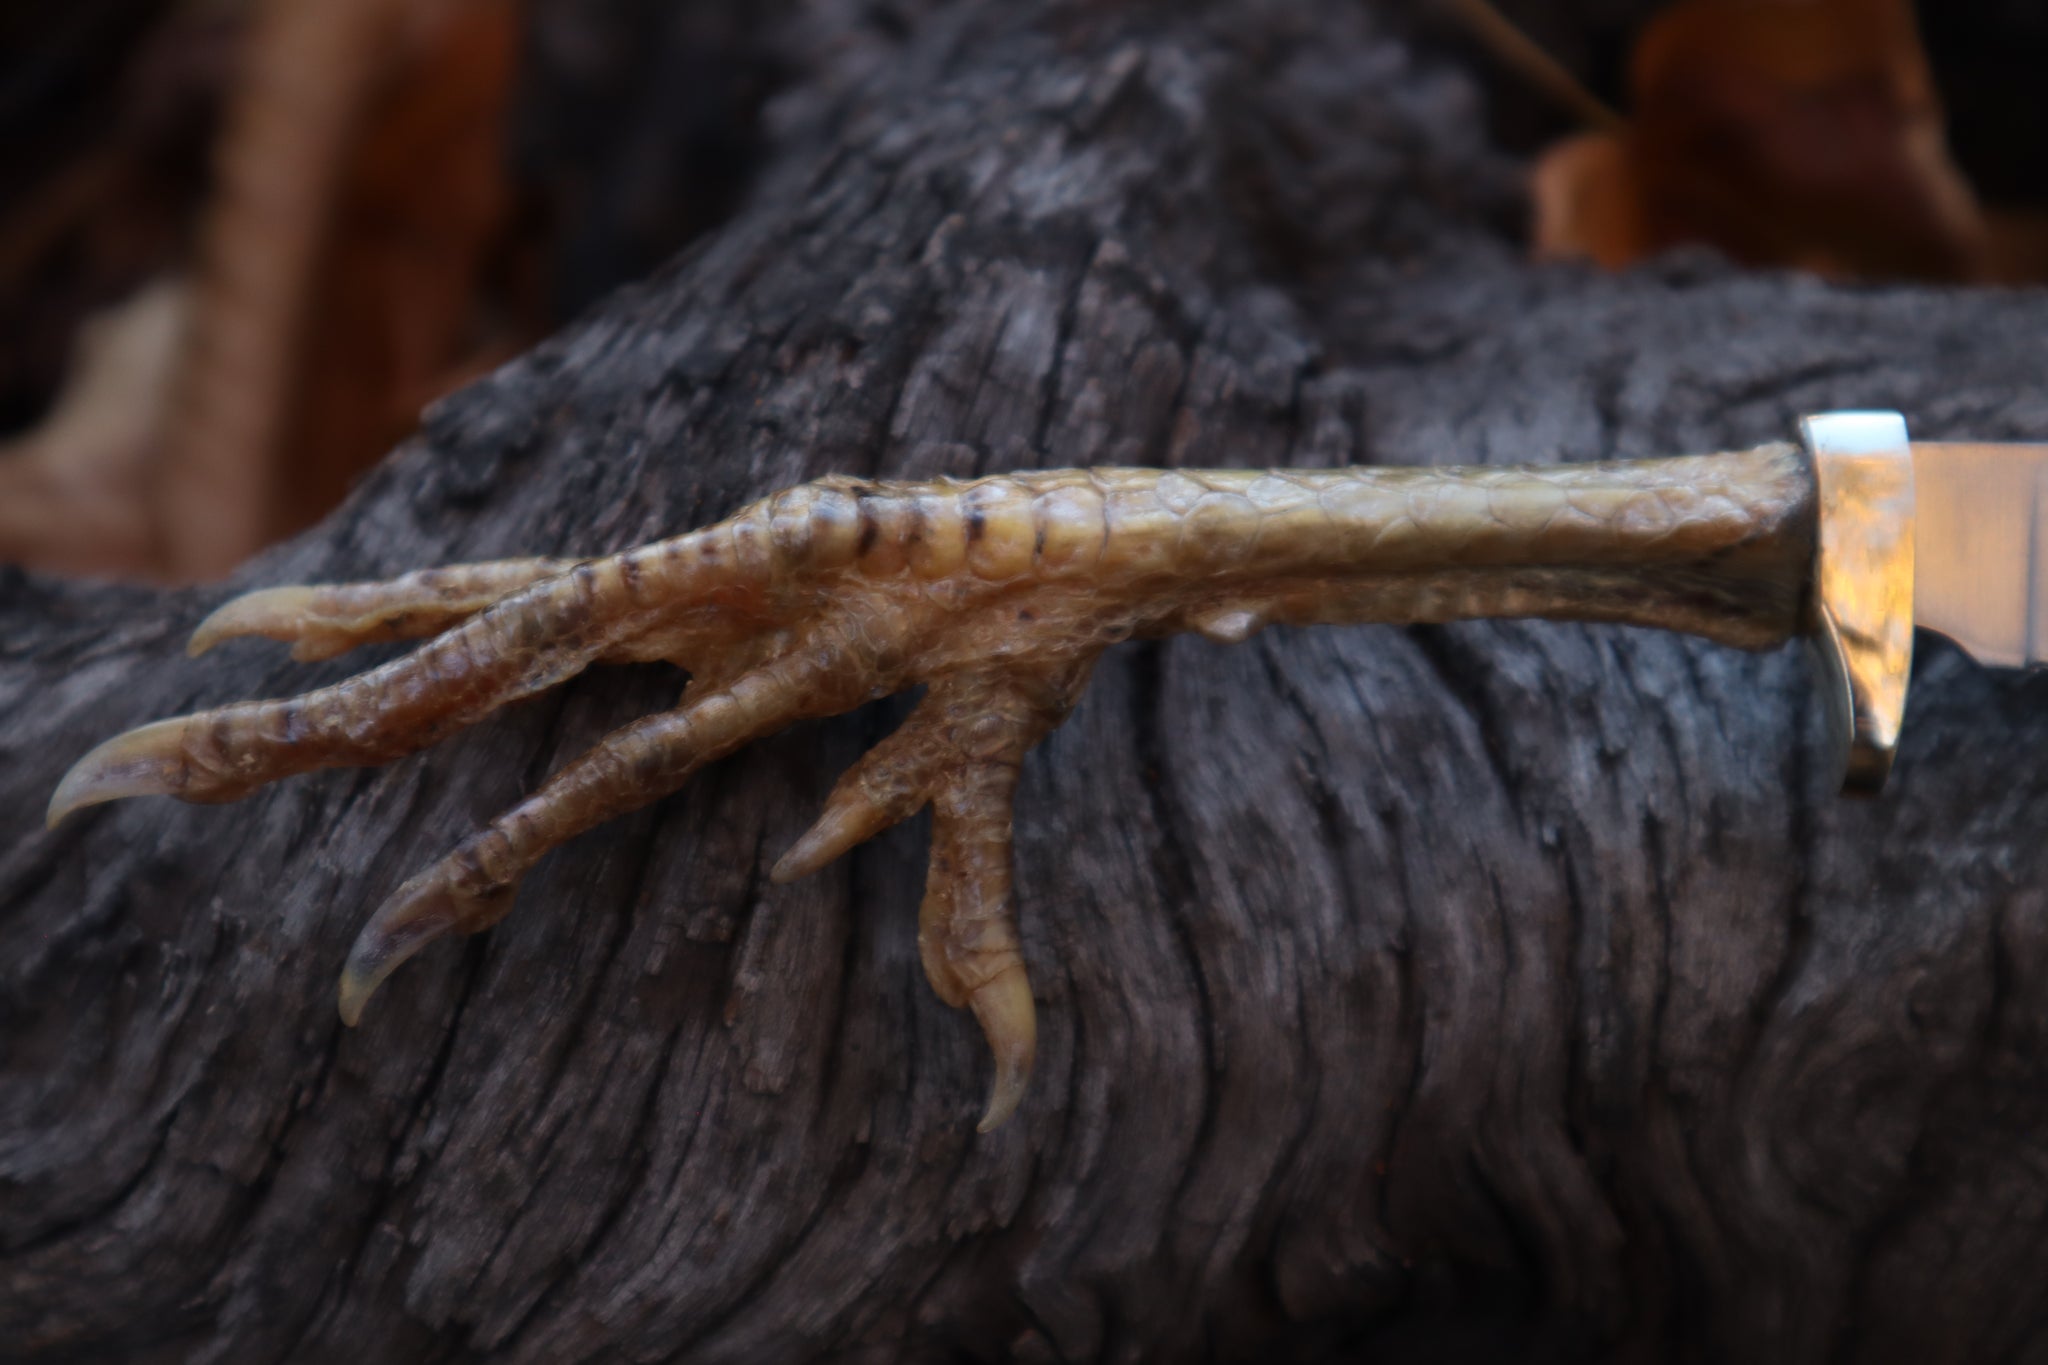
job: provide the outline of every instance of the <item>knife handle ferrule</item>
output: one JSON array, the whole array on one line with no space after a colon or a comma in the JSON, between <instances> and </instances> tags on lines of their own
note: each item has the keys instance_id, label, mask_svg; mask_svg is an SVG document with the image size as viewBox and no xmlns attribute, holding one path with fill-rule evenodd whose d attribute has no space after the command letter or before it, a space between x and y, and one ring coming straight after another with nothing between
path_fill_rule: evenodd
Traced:
<instances>
[{"instance_id":1,"label":"knife handle ferrule","mask_svg":"<svg viewBox=\"0 0 2048 1365\"><path fill-rule=\"evenodd\" d=\"M1874 794L1883 786L1892 763L1904 711L1913 643L1914 523L1913 459L1904 419L1896 412L1861 411L1810 415L1799 422L1802 441L1813 465L1819 509L1819 530L1808 635L1822 668L1833 741L1845 793Z\"/></svg>"}]
</instances>

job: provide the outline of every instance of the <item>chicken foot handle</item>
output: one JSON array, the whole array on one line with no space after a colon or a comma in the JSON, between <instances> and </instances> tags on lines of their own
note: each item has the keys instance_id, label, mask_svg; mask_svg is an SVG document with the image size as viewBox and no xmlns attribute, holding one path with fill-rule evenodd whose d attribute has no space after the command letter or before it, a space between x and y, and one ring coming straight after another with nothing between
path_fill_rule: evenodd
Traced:
<instances>
[{"instance_id":1,"label":"chicken foot handle","mask_svg":"<svg viewBox=\"0 0 2048 1365\"><path fill-rule=\"evenodd\" d=\"M295 772L389 762L602 661L673 660L692 675L677 708L621 728L395 893L360 932L341 979L341 1012L350 1024L391 969L438 936L487 928L508 910L522 874L562 840L675 790L704 764L799 718L836 714L915 685L929 688L906 722L840 779L817 822L773 869L777 881L805 875L928 804L936 811L919 946L934 989L981 1021L997 1065L984 1131L1014 1112L1032 1065L1036 1021L1014 918L1010 810L1020 761L1074 706L1100 651L1119 640L1191 631L1234 642L1267 625L1442 622L1483 616L1633 622L1749 648L1772 647L1807 628L1817 537L1816 481L1808 455L1786 443L1734 454L1540 468L1176 471L1102 468L911 484L830 477L768 496L717 525L598 560L527 559L423 571L384 583L263 589L227 603L197 628L193 652L241 634L290 641L301 657L326 657L365 642L432 635L416 651L334 685L288 699L238 703L141 727L95 747L61 781L48 810L52 824L79 807L145 793L226 802Z\"/></svg>"}]
</instances>

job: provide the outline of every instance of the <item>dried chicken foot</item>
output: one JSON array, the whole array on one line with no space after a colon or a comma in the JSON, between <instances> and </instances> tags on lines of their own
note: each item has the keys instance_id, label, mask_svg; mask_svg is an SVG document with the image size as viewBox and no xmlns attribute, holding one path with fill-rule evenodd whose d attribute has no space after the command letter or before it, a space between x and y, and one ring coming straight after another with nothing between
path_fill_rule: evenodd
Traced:
<instances>
[{"instance_id":1,"label":"dried chicken foot","mask_svg":"<svg viewBox=\"0 0 2048 1365\"><path fill-rule=\"evenodd\" d=\"M442 933L483 929L505 914L522 872L563 839L677 789L699 766L799 717L832 714L921 683L930 689L905 724L839 781L818 820L773 869L778 882L805 874L929 803L936 813L919 948L936 992L977 1015L997 1060L985 1129L1013 1113L1032 1065L1036 1020L1015 924L1010 841L1012 799L1022 756L1069 713L1102 649L1121 639L1194 630L1228 642L1270 624L1444 621L1483 616L1541 616L1656 625L1754 649L1783 642L1803 627L1815 525L1812 478L1798 452L1782 444L1720 456L1538 469L1255 471L1074 470L912 485L830 478L772 495L720 524L600 560L515 560L429 571L382 583L264 590L226 605L199 628L196 649L245 633L290 640L301 657L324 657L363 642L442 632L407 656L297 699L243 703L149 725L107 741L78 762L51 799L52 823L77 807L148 792L214 802L311 768L386 762L603 660L672 660L693 674L681 706L618 731L396 894L362 930L342 979L341 1011L353 1023L372 989L401 961Z\"/></svg>"}]
</instances>

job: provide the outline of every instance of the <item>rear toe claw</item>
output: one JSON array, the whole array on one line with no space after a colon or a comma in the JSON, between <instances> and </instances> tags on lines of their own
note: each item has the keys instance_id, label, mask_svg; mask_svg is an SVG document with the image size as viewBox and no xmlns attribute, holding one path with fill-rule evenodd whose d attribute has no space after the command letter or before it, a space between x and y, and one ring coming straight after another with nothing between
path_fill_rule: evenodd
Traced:
<instances>
[{"instance_id":1,"label":"rear toe claw","mask_svg":"<svg viewBox=\"0 0 2048 1365\"><path fill-rule=\"evenodd\" d=\"M1035 1005L1023 965L1017 962L972 992L968 1004L981 1024L993 1055L995 1072L987 1108L977 1130L986 1134L1010 1120L1025 1093L1035 1059L1036 1038Z\"/></svg>"}]
</instances>

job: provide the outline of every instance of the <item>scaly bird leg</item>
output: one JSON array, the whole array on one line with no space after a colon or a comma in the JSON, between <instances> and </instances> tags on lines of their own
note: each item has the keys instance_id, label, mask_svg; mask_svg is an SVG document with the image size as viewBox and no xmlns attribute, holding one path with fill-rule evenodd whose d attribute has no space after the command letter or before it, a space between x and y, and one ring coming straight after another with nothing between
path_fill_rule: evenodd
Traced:
<instances>
[{"instance_id":1,"label":"scaly bird leg","mask_svg":"<svg viewBox=\"0 0 2048 1365\"><path fill-rule=\"evenodd\" d=\"M1546 469L1243 471L1073 470L905 485L831 478L781 492L712 527L595 561L530 560L443 569L382 584L271 590L230 603L200 628L198 647L241 633L289 639L304 657L447 627L413 654L299 699L245 703L142 727L93 749L60 783L49 814L143 792L224 801L291 772L392 759L602 660L672 659L694 674L681 708L622 729L396 894L361 933L343 978L342 1013L353 1023L369 993L398 962L441 933L486 927L504 913L520 875L562 839L677 788L701 764L798 717L832 714L922 682L931 689L907 722L841 779L817 822L774 868L778 881L804 874L927 804L934 806L932 864L920 924L921 957L937 993L977 1014L997 1058L985 1129L1013 1112L1032 1063L1036 1023L1015 924L1010 863L1011 805L1022 756L1071 710L1101 649L1121 639L1195 630L1227 642L1269 625L1538 616L1656 625L1754 649L1778 644L1804 628L1816 524L1813 478L1797 451L1783 445L1718 456Z\"/></svg>"}]
</instances>

